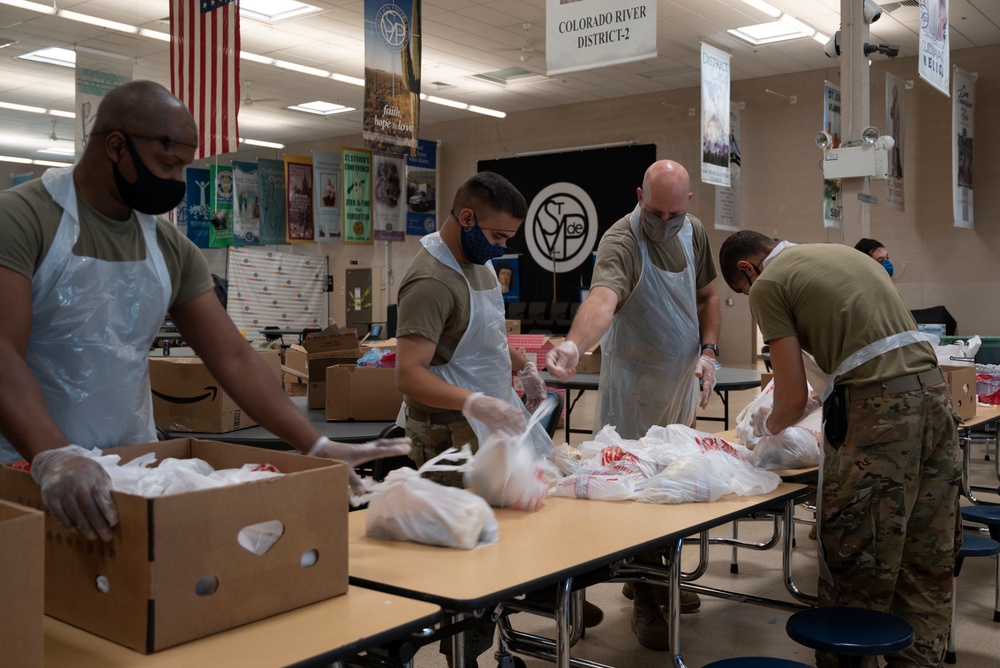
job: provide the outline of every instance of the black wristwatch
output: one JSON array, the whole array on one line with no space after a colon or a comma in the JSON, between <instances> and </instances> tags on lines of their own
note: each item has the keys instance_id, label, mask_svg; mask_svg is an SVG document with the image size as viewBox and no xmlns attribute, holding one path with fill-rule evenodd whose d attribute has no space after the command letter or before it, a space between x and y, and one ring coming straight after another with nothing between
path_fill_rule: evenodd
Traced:
<instances>
[{"instance_id":1,"label":"black wristwatch","mask_svg":"<svg viewBox=\"0 0 1000 668\"><path fill-rule=\"evenodd\" d=\"M703 351L707 349L713 351L717 359L719 356L719 352L717 344L706 343L708 344L702 344L700 350Z\"/></svg>"}]
</instances>

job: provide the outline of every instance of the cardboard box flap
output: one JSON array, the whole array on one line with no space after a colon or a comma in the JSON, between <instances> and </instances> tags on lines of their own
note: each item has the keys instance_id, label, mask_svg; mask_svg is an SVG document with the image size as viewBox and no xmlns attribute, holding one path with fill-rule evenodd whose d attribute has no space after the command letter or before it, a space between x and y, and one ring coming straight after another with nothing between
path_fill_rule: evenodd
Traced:
<instances>
[{"instance_id":1,"label":"cardboard box flap","mask_svg":"<svg viewBox=\"0 0 1000 668\"><path fill-rule=\"evenodd\" d=\"M319 332L309 334L304 341L306 350L310 353L333 352L341 350L358 348L357 329L343 329L334 324Z\"/></svg>"}]
</instances>

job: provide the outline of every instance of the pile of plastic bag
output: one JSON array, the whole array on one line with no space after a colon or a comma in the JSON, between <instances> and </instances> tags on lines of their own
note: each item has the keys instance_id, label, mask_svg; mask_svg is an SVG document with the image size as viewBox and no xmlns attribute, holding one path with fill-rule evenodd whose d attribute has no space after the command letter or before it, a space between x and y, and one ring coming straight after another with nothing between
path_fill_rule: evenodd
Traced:
<instances>
[{"instance_id":1,"label":"pile of plastic bag","mask_svg":"<svg viewBox=\"0 0 1000 668\"><path fill-rule=\"evenodd\" d=\"M758 437L753 434L752 423L753 415L761 409L770 411L773 404L774 385L771 380L758 397L741 411L737 418L736 434L739 441L752 450L757 466L766 469L801 468L819 465L822 424L822 410L818 408L798 423L773 436Z\"/></svg>"},{"instance_id":2,"label":"pile of plastic bag","mask_svg":"<svg viewBox=\"0 0 1000 668\"><path fill-rule=\"evenodd\" d=\"M780 479L775 473L757 468L754 454L742 446L730 443L711 433L701 432L682 425L670 425L666 427L654 426L639 440L622 439L612 426L605 426L594 440L583 443L576 449L566 444L554 448L552 460L565 475L550 490L551 495L604 500L634 500L651 503L711 502L730 492L742 496L762 494L772 491L780 484Z\"/></svg>"},{"instance_id":3,"label":"pile of plastic bag","mask_svg":"<svg viewBox=\"0 0 1000 668\"><path fill-rule=\"evenodd\" d=\"M396 355L395 351L383 348L368 348L361 357L357 360L357 367L374 368L391 368L395 367L395 363Z\"/></svg>"}]
</instances>

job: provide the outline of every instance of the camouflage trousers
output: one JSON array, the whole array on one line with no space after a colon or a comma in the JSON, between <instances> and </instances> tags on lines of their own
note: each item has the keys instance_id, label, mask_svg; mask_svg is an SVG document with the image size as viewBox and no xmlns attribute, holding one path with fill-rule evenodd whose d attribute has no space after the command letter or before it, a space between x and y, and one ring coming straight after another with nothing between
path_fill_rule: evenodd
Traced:
<instances>
[{"instance_id":1,"label":"camouflage trousers","mask_svg":"<svg viewBox=\"0 0 1000 668\"><path fill-rule=\"evenodd\" d=\"M891 613L908 621L914 629L915 642L908 650L885 657L889 668L942 666L951 622L953 567L962 536L959 498L962 468L957 429L958 417L953 410L947 385L941 384L932 388L851 402L847 407L847 432L844 444L836 451L824 440L823 488L819 536L830 579L826 579L821 563L818 604L860 607ZM833 657L818 652L816 664L822 668L838 665Z\"/></svg>"}]
</instances>

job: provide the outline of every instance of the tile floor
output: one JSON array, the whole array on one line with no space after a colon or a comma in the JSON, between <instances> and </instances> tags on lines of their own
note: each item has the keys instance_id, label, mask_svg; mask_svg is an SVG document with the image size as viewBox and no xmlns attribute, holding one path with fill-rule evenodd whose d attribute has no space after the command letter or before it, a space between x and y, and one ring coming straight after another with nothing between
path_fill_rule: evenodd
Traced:
<instances>
[{"instance_id":1,"label":"tile floor","mask_svg":"<svg viewBox=\"0 0 1000 668\"><path fill-rule=\"evenodd\" d=\"M789 613L775 609L703 596L701 609L697 613L681 616L681 644L683 660L691 668L697 668L722 658L759 655L779 657L813 664L812 652L789 639L783 628ZM958 585L957 668L995 668L1000 665L1000 623L993 623L994 575L992 559L977 558L966 560ZM621 584L607 583L588 588L588 600L601 607L605 616L601 624L589 630L573 648L573 656L621 668L641 668L669 665L669 653L649 650L639 646L630 627L631 602L621 595ZM730 547L712 546L708 571L699 581L705 585L784 600L792 600L782 585L780 551L739 551L739 574L730 574ZM814 594L817 573L815 541L807 539L808 526L797 524L793 571L794 579L803 591ZM553 633L553 620L521 613L512 618L516 629L551 637ZM996 483L992 461L983 462L982 446L977 446L973 459L973 483L987 485ZM413 661L415 668L445 668L446 664L435 645L422 648ZM574 424L580 426L591 424L594 393L586 393L573 410ZM730 393L731 426L735 427L735 415L757 395L757 390ZM740 538L764 537L771 531L769 522L740 522ZM685 548L684 570L693 568L698 558L694 548ZM721 400L715 397L703 414L722 416ZM497 664L491 653L480 656L479 668L491 668ZM700 422L698 427L707 431L722 431L722 422ZM528 668L553 665L537 659L524 658ZM1000 501L995 494L977 493L980 500ZM732 535L730 525L716 530L712 535ZM573 444L586 439L585 435L573 434Z\"/></svg>"}]
</instances>

